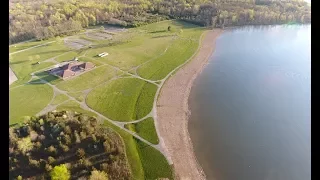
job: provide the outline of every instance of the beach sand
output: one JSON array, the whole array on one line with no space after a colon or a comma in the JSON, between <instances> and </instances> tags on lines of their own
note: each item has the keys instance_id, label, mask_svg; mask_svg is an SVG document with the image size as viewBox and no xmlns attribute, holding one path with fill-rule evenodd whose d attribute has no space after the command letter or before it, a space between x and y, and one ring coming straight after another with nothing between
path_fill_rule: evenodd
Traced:
<instances>
[{"instance_id":1,"label":"beach sand","mask_svg":"<svg viewBox=\"0 0 320 180\"><path fill-rule=\"evenodd\" d=\"M168 155L173 163L175 179L182 180L200 180L205 179L205 175L201 167L198 163L193 150L193 146L188 131L188 120L189 116L188 101L189 94L194 80L204 67L215 48L215 42L217 38L224 30L219 29L215 29L206 32L202 38L198 51L187 64L182 67L165 82L160 92L157 104L157 121L159 134L166 148Z\"/></svg>"}]
</instances>

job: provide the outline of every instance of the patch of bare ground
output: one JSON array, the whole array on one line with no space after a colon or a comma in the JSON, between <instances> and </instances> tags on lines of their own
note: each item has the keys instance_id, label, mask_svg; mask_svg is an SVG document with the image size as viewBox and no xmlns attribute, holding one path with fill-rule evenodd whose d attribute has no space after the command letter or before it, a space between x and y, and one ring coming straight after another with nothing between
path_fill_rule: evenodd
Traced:
<instances>
[{"instance_id":1,"label":"patch of bare ground","mask_svg":"<svg viewBox=\"0 0 320 180\"><path fill-rule=\"evenodd\" d=\"M66 43L64 44L72 48L77 50L82 48L92 43L89 41L87 41L83 39L71 39L67 38L69 39L66 38L64 42Z\"/></svg>"},{"instance_id":2,"label":"patch of bare ground","mask_svg":"<svg viewBox=\"0 0 320 180\"><path fill-rule=\"evenodd\" d=\"M198 53L193 58L191 61L181 68L171 77L166 81L161 90L157 103L157 109L158 129L170 156L173 162L175 178L180 180L200 180L205 179L205 175L201 167L198 163L193 150L193 146L188 131L188 120L189 116L188 103L188 98L193 82L196 77L202 70L215 48L215 42L217 38L223 31L219 29L207 31L200 45Z\"/></svg>"}]
</instances>

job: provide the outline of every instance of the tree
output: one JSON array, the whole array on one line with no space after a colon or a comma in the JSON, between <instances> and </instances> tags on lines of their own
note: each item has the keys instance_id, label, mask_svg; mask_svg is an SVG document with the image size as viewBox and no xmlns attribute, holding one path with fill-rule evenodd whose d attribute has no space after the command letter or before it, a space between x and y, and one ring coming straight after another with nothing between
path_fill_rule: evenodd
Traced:
<instances>
[{"instance_id":1,"label":"tree","mask_svg":"<svg viewBox=\"0 0 320 180\"><path fill-rule=\"evenodd\" d=\"M81 148L77 150L77 154L79 158L84 158L85 157L85 153L84 149Z\"/></svg>"},{"instance_id":2,"label":"tree","mask_svg":"<svg viewBox=\"0 0 320 180\"><path fill-rule=\"evenodd\" d=\"M94 170L95 171L92 171L90 176L89 179L90 180L108 180L108 177L106 172Z\"/></svg>"},{"instance_id":3,"label":"tree","mask_svg":"<svg viewBox=\"0 0 320 180\"><path fill-rule=\"evenodd\" d=\"M168 26L167 30L168 28L168 31L171 31L171 26Z\"/></svg>"},{"instance_id":4,"label":"tree","mask_svg":"<svg viewBox=\"0 0 320 180\"><path fill-rule=\"evenodd\" d=\"M54 167L50 173L51 180L69 180L71 176L69 170L68 170L66 165L64 164L60 164L62 165L56 166Z\"/></svg>"},{"instance_id":5,"label":"tree","mask_svg":"<svg viewBox=\"0 0 320 180\"><path fill-rule=\"evenodd\" d=\"M31 143L31 138L29 137L25 137L27 138L23 138L17 142L18 148L23 154L25 154L31 150L32 150L33 146L32 141Z\"/></svg>"}]
</instances>

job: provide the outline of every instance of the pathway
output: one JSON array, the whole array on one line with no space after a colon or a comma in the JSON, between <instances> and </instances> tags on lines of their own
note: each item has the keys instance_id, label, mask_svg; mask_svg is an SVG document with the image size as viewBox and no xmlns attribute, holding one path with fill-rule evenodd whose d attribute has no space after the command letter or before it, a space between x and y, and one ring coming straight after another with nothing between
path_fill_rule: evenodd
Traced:
<instances>
[{"instance_id":1,"label":"pathway","mask_svg":"<svg viewBox=\"0 0 320 180\"><path fill-rule=\"evenodd\" d=\"M21 52L29 50L35 48L46 45L57 41L50 41L50 42L38 45L30 47L31 48L28 48L14 52L8 54L11 55Z\"/></svg>"},{"instance_id":2,"label":"pathway","mask_svg":"<svg viewBox=\"0 0 320 180\"><path fill-rule=\"evenodd\" d=\"M160 80L150 80L142 77L137 74L137 69L143 65L156 59L166 53L168 49L172 43L171 42L161 54L156 57L154 57L139 65L127 71L122 70L120 68L99 60L88 57L86 57L99 62L103 64L102 66L106 65L111 67L116 70L121 72L129 77L122 77L116 76L100 84L95 87L80 91L78 92L84 92L85 97L94 89L99 86L103 85L117 79L122 78L136 78L153 84L158 87L156 94L154 98L153 105L151 112L144 117L140 119L128 122L123 122L111 119L101 114L88 106L85 101L79 101L73 97L68 94L67 91L62 90L51 84L43 79L39 78L42 82L47 84L52 87L54 91L54 95L51 101L46 107L37 114L38 115L44 114L55 109L60 105L68 101L72 100L76 102L85 110L92 112L96 114L101 118L109 122L130 134L136 138L153 147L161 152L165 156L168 161L168 163L172 165L173 163L163 140L160 133L157 117L157 99L159 95L161 89L167 79L177 70L189 62L198 51L194 53L194 55L184 63L177 67L173 70L164 78ZM159 144L153 144L141 137L137 134L123 127L126 124L133 123L137 123L144 120L149 117L153 117L155 125L156 132L158 136L159 140ZM66 95L69 99L57 105L50 105L56 94L62 94ZM56 56L47 60L45 61L53 61ZM84 55L80 57L84 57L89 50L86 50ZM203 34L202 33L199 43L202 38ZM134 73L129 73L132 71L133 69ZM177 38L176 36L172 39ZM35 72L30 74L33 75ZM200 48L200 44L199 46L198 50ZM29 48L24 50L31 49Z\"/></svg>"}]
</instances>

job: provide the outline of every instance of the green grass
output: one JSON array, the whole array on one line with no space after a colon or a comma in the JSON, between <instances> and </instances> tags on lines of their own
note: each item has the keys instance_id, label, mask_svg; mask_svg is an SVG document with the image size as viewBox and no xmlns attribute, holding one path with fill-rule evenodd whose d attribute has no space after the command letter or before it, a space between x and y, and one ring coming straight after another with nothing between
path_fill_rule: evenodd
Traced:
<instances>
[{"instance_id":1,"label":"green grass","mask_svg":"<svg viewBox=\"0 0 320 180\"><path fill-rule=\"evenodd\" d=\"M59 55L69 51L69 48L64 45L63 43L53 42L54 43L47 44L43 46L41 46L28 50L11 55L11 62L15 63L23 61L31 61L35 60L36 61L40 61L40 62Z\"/></svg>"},{"instance_id":2,"label":"green grass","mask_svg":"<svg viewBox=\"0 0 320 180\"><path fill-rule=\"evenodd\" d=\"M85 110L80 107L80 103L79 105L76 101L71 100L69 101L68 101L60 105L55 109L58 111L62 111L62 110L78 112L79 113L86 114L93 117L97 117L97 114L93 112Z\"/></svg>"},{"instance_id":3,"label":"green grass","mask_svg":"<svg viewBox=\"0 0 320 180\"><path fill-rule=\"evenodd\" d=\"M56 76L50 74L46 72L42 71L42 72L35 73L35 74L38 78L38 79L37 79L30 81L31 83L39 81L39 78L43 79L44 80L54 85L62 81L63 81L63 80Z\"/></svg>"},{"instance_id":4,"label":"green grass","mask_svg":"<svg viewBox=\"0 0 320 180\"><path fill-rule=\"evenodd\" d=\"M51 103L52 105L56 105L61 103L69 99L69 97L63 94L60 94L56 95L54 99Z\"/></svg>"},{"instance_id":5,"label":"green grass","mask_svg":"<svg viewBox=\"0 0 320 180\"><path fill-rule=\"evenodd\" d=\"M130 124L126 124L125 127L130 130L137 133L139 136L150 142L154 144L158 144L159 142L159 141L155 127L154 121L152 117L150 117L146 119L137 123Z\"/></svg>"},{"instance_id":6,"label":"green grass","mask_svg":"<svg viewBox=\"0 0 320 180\"><path fill-rule=\"evenodd\" d=\"M66 52L70 50L62 44L64 43L59 43L55 42L50 44L49 44L31 49L26 51L21 52L11 55L11 57L9 61L10 66L17 76L18 80L11 85L21 84L27 82L30 78L30 73L46 68L55 64L51 62L42 62L48 59L57 56ZM37 62L41 62L40 64L33 64Z\"/></svg>"},{"instance_id":7,"label":"green grass","mask_svg":"<svg viewBox=\"0 0 320 180\"><path fill-rule=\"evenodd\" d=\"M156 80L160 80L164 78L169 73L178 66L180 65L190 58L194 53L198 47L198 42L194 41L187 40L181 39L176 39L173 43L168 49L165 54L156 59L145 64L138 68L137 73L142 77L147 79Z\"/></svg>"},{"instance_id":8,"label":"green grass","mask_svg":"<svg viewBox=\"0 0 320 180\"><path fill-rule=\"evenodd\" d=\"M139 79L131 78L122 78L110 82L95 89L88 94L86 101L89 106L104 115L114 120L121 121L128 121L137 119L141 118L145 116L151 111L153 104L154 96L158 87Z\"/></svg>"},{"instance_id":9,"label":"green grass","mask_svg":"<svg viewBox=\"0 0 320 180\"><path fill-rule=\"evenodd\" d=\"M198 47L198 40L204 29L197 26L179 21L165 21L130 29L126 32L119 33L113 36L113 40L95 40L92 48L72 51L62 43L54 43L15 54L10 56L10 66L17 75L19 80L11 84L10 88L17 86L27 81L31 78L29 74L54 65L50 62L43 62L37 65L32 65L33 63L56 57L56 61L60 62L84 55L86 53L85 57L80 57L79 61L92 62L98 67L93 70L71 79L64 81L56 77L40 71L37 76L55 85L62 90L68 91L68 94L80 101L86 101L91 108L112 119L127 122L145 117L153 109L154 97L158 87L139 79L131 78L126 75L122 78L107 82L114 76L124 74L120 71L116 71L105 63L118 67L124 70L128 70L145 62L149 61L137 70L138 74L147 79L158 80L164 78L168 73L191 57ZM128 133L108 121L104 121L104 124L119 133L125 142L127 158L132 172L132 178L136 180L145 179L149 180L164 177L173 179L172 170L165 158L160 152L138 140ZM53 92L47 84L20 86L10 90L10 123L19 122L23 116L37 113L41 110L51 101ZM148 118L138 123L125 125L126 127L151 143L158 144L158 139L153 118ZM97 117L95 113L82 109L78 103L70 100L58 106L56 110L68 110L82 113ZM15 48L10 46L10 53L49 41L31 42L20 44ZM59 104L65 100L66 96L60 94L53 100L52 104ZM86 100L82 90L94 88L88 95ZM109 52L108 56L101 58L95 56L102 52ZM78 36L83 39L91 39L80 33ZM170 24L171 32L166 30Z\"/></svg>"},{"instance_id":10,"label":"green grass","mask_svg":"<svg viewBox=\"0 0 320 180\"><path fill-rule=\"evenodd\" d=\"M22 50L35 46L42 44L49 43L47 42L53 41L56 39L52 39L51 37L51 39L40 41L36 41L36 40L28 42L18 44L14 44L9 46L9 53L11 53Z\"/></svg>"},{"instance_id":11,"label":"green grass","mask_svg":"<svg viewBox=\"0 0 320 180\"><path fill-rule=\"evenodd\" d=\"M166 159L163 155L162 153L150 146L137 139L135 139L135 140L137 144L139 155L143 166L145 179L150 180L154 180L160 178L166 178L173 179L173 173L172 168L168 163Z\"/></svg>"},{"instance_id":12,"label":"green grass","mask_svg":"<svg viewBox=\"0 0 320 180\"><path fill-rule=\"evenodd\" d=\"M116 71L112 68L108 66L100 66L102 67L97 67L79 76L75 77L71 79L60 82L57 86L59 89L71 92L74 91L78 91L85 90L89 88L92 88L103 83L110 79L116 75Z\"/></svg>"},{"instance_id":13,"label":"green grass","mask_svg":"<svg viewBox=\"0 0 320 180\"><path fill-rule=\"evenodd\" d=\"M51 62L44 62L40 64L36 65L32 65L32 63L34 63L34 61L32 62L25 62L21 64L10 64L10 66L15 73L18 79L18 80L14 82L14 83L10 85L10 87L14 87L13 86L22 84L28 82L31 78L30 73L41 70L45 68L47 68L55 64Z\"/></svg>"},{"instance_id":14,"label":"green grass","mask_svg":"<svg viewBox=\"0 0 320 180\"><path fill-rule=\"evenodd\" d=\"M34 115L42 110L51 100L53 96L53 89L49 86L45 84L39 84L35 85L27 85L15 88L11 90L9 90L9 122L10 124L14 123L21 122L24 116L27 116Z\"/></svg>"},{"instance_id":15,"label":"green grass","mask_svg":"<svg viewBox=\"0 0 320 180\"><path fill-rule=\"evenodd\" d=\"M91 62L95 64L96 66L100 66L104 64L100 62L100 61L93 58L87 57L81 57L80 56L79 61L87 62Z\"/></svg>"},{"instance_id":16,"label":"green grass","mask_svg":"<svg viewBox=\"0 0 320 180\"><path fill-rule=\"evenodd\" d=\"M112 46L102 47L91 49L86 56L91 57L118 67L124 70L128 70L152 58L161 54L166 48L171 40L171 37L155 38L150 38L152 37L145 34L135 34L135 36L131 37L129 42ZM102 52L108 52L110 55L103 57L96 57L97 53L98 54Z\"/></svg>"},{"instance_id":17,"label":"green grass","mask_svg":"<svg viewBox=\"0 0 320 180\"><path fill-rule=\"evenodd\" d=\"M81 102L85 100L85 96L83 92L71 92L73 93L68 93L69 95L73 97L79 101L81 101Z\"/></svg>"},{"instance_id":18,"label":"green grass","mask_svg":"<svg viewBox=\"0 0 320 180\"><path fill-rule=\"evenodd\" d=\"M73 60L73 58L78 56L78 53L74 51L70 51L72 52L69 52L60 56L54 59L57 61L60 62L66 61Z\"/></svg>"},{"instance_id":19,"label":"green grass","mask_svg":"<svg viewBox=\"0 0 320 180\"><path fill-rule=\"evenodd\" d=\"M144 178L144 173L140 158L135 140L134 140L133 136L116 126L107 121L104 121L104 125L111 128L120 134L120 135L124 141L126 149L126 154L128 161L130 165L131 173L132 171L132 176L134 180L143 180Z\"/></svg>"}]
</instances>

